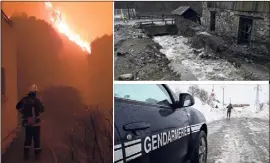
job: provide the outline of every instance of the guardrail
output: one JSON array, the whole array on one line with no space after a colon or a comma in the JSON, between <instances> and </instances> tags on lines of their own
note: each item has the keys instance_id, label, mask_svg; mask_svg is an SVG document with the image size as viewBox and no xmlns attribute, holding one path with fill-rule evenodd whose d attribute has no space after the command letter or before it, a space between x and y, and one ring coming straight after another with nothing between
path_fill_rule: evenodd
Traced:
<instances>
[{"instance_id":1,"label":"guardrail","mask_svg":"<svg viewBox=\"0 0 270 163\"><path fill-rule=\"evenodd\" d=\"M143 25L154 25L158 23L164 23L164 25L174 25L175 23L175 19L168 19L170 20L166 19L168 20L164 19L165 20L159 19L161 20L150 20L137 22L140 26Z\"/></svg>"},{"instance_id":2,"label":"guardrail","mask_svg":"<svg viewBox=\"0 0 270 163\"><path fill-rule=\"evenodd\" d=\"M157 18L155 19L159 18L161 19L164 18L171 18L174 16L170 15L163 15L165 16L159 15L136 15L136 18L139 19L152 19Z\"/></svg>"}]
</instances>

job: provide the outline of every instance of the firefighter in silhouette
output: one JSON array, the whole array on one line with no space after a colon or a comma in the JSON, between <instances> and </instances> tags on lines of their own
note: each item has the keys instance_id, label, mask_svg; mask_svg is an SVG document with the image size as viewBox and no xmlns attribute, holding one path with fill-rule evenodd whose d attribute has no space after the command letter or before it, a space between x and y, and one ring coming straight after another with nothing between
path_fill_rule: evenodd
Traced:
<instances>
[{"instance_id":1,"label":"firefighter in silhouette","mask_svg":"<svg viewBox=\"0 0 270 163\"><path fill-rule=\"evenodd\" d=\"M231 102L227 107L227 118L229 118L230 120L231 111L233 108Z\"/></svg>"},{"instance_id":2,"label":"firefighter in silhouette","mask_svg":"<svg viewBox=\"0 0 270 163\"><path fill-rule=\"evenodd\" d=\"M29 154L32 143L32 139L33 139L34 145L34 150L36 158L39 158L40 152L41 154L40 141L40 125L41 119L40 121L40 116L44 111L44 106L36 96L36 95L38 91L38 88L35 84L30 87L30 90L28 94L17 103L16 107L18 111L22 114L22 125L25 129L24 151L24 159L28 159L29 158Z\"/></svg>"}]
</instances>

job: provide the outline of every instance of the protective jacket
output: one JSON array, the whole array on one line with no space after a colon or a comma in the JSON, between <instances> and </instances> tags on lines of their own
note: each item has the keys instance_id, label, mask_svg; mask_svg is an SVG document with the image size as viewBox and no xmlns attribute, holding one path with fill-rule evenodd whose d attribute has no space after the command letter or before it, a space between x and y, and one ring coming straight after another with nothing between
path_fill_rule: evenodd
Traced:
<instances>
[{"instance_id":1,"label":"protective jacket","mask_svg":"<svg viewBox=\"0 0 270 163\"><path fill-rule=\"evenodd\" d=\"M231 104L230 103L227 107L228 110L226 111L231 112L232 107L233 108Z\"/></svg>"},{"instance_id":2,"label":"protective jacket","mask_svg":"<svg viewBox=\"0 0 270 163\"><path fill-rule=\"evenodd\" d=\"M17 103L16 107L18 111L22 114L22 126L39 126L40 124L40 114L44 112L44 107L43 105L38 98L37 99L35 93L31 93L31 92L28 94Z\"/></svg>"}]
</instances>

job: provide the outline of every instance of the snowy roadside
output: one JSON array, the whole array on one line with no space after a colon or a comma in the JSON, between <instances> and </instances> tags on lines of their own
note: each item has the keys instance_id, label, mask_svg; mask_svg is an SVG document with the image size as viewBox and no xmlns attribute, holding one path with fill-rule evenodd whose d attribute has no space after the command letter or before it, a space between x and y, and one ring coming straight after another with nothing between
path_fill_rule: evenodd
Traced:
<instances>
[{"instance_id":1,"label":"snowy roadside","mask_svg":"<svg viewBox=\"0 0 270 163\"><path fill-rule=\"evenodd\" d=\"M198 80L243 80L243 77L240 75L242 71L229 62L223 59L203 59L199 57L204 54L204 49L199 49L201 50L191 48L191 47L188 43L188 38L181 36L160 36L158 37L154 37L154 41L158 43L162 46L161 52L165 54L171 62L170 66L173 70L173 71L181 73L179 70L178 65L183 65L193 73Z\"/></svg>"},{"instance_id":2,"label":"snowy roadside","mask_svg":"<svg viewBox=\"0 0 270 163\"><path fill-rule=\"evenodd\" d=\"M194 108L198 109L205 117L208 125L208 163L268 163L269 161L269 105L265 104L258 113L254 107L235 107L232 111L231 118L229 119L226 118L226 110L222 109L222 106L219 105L218 108L213 108L207 104L204 104L198 97L194 97L195 101Z\"/></svg>"},{"instance_id":3,"label":"snowy roadside","mask_svg":"<svg viewBox=\"0 0 270 163\"><path fill-rule=\"evenodd\" d=\"M198 97L194 97L195 101L195 103L193 107L198 110L205 116L207 123L214 121L220 120L222 119L226 119L226 116L227 110L222 109L221 105L219 105L219 108L213 108L209 105L208 104L204 104ZM254 107L236 108L233 109L231 115L232 118L258 118L264 120L269 120L269 105L265 104L264 105L261 110L262 111L256 112Z\"/></svg>"},{"instance_id":4,"label":"snowy roadside","mask_svg":"<svg viewBox=\"0 0 270 163\"><path fill-rule=\"evenodd\" d=\"M250 105L250 107L234 108L233 113L232 111L232 116L238 117L253 118L257 118L267 120L269 120L269 106L268 104L264 104L260 111L256 112L255 107L251 107Z\"/></svg>"},{"instance_id":5,"label":"snowy roadside","mask_svg":"<svg viewBox=\"0 0 270 163\"><path fill-rule=\"evenodd\" d=\"M195 101L195 103L193 107L198 110L205 116L207 123L218 120L225 118L224 110L220 109L213 108L207 104L204 104L198 97L194 97Z\"/></svg>"}]
</instances>

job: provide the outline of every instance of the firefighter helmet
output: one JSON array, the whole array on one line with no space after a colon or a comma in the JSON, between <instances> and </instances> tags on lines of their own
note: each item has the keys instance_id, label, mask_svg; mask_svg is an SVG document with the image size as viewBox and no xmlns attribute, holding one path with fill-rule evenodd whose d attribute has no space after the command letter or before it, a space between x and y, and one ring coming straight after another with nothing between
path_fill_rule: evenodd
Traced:
<instances>
[{"instance_id":1,"label":"firefighter helmet","mask_svg":"<svg viewBox=\"0 0 270 163\"><path fill-rule=\"evenodd\" d=\"M30 92L37 92L38 90L38 88L36 84L32 84L34 85L31 85L30 90Z\"/></svg>"}]
</instances>

